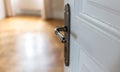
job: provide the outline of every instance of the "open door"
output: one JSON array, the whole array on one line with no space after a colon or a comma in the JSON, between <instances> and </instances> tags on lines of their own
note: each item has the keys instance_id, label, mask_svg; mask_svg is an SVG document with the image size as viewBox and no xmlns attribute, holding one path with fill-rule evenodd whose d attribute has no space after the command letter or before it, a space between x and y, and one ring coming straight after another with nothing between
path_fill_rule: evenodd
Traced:
<instances>
[{"instance_id":1,"label":"open door","mask_svg":"<svg viewBox=\"0 0 120 72\"><path fill-rule=\"evenodd\" d=\"M65 8L68 3L70 7L70 15L71 13L70 20L70 24L71 24L70 28L70 45L69 49L70 53L68 57L71 58L67 61L69 61L69 64L67 66L65 63L65 72L120 72L120 32L120 7L119 9L120 3L119 5L120 1L118 0L109 0L111 1L105 0L65 0ZM67 40L65 39L69 39L69 38L67 38L63 35L61 35L60 31L62 31L66 32L67 29L64 27L60 28L57 28L56 34L57 34L60 39L63 43L67 43ZM66 27L66 23L67 19L66 20L67 15L65 15L65 25ZM68 13L69 15L69 12Z\"/></svg>"}]
</instances>

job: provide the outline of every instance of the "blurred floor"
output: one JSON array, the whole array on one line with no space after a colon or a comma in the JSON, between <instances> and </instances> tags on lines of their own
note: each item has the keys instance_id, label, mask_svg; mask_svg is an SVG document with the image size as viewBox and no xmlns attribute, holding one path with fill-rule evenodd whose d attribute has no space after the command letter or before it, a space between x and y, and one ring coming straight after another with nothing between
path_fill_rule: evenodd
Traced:
<instances>
[{"instance_id":1,"label":"blurred floor","mask_svg":"<svg viewBox=\"0 0 120 72\"><path fill-rule=\"evenodd\" d=\"M63 72L63 46L59 41L54 33L54 28L62 26L63 22L64 21L58 20L50 20L46 21L41 19L42 18L31 16L16 16L18 17L14 17L3 19L5 20L0 21L0 72Z\"/></svg>"}]
</instances>

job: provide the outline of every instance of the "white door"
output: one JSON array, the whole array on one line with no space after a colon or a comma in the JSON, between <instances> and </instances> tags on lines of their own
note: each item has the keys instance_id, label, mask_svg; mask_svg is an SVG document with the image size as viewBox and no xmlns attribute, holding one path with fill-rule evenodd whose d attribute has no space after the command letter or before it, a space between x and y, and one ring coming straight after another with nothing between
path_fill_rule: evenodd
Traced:
<instances>
[{"instance_id":1,"label":"white door","mask_svg":"<svg viewBox=\"0 0 120 72\"><path fill-rule=\"evenodd\" d=\"M71 33L70 58L70 65L69 67L65 66L65 72L120 72L120 0L65 0L65 4L69 3L71 7Z\"/></svg>"}]
</instances>

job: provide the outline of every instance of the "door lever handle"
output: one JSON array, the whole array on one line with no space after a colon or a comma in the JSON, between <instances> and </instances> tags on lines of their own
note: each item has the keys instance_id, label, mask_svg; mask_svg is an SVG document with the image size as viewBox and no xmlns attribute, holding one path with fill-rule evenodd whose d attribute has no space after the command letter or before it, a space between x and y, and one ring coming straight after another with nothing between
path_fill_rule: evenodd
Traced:
<instances>
[{"instance_id":1,"label":"door lever handle","mask_svg":"<svg viewBox=\"0 0 120 72\"><path fill-rule=\"evenodd\" d=\"M66 43L66 38L65 37L61 32L61 31L66 32L67 32L67 27L65 26L64 27L56 28L55 29L55 33L58 37L59 39L62 43Z\"/></svg>"},{"instance_id":2,"label":"door lever handle","mask_svg":"<svg viewBox=\"0 0 120 72\"><path fill-rule=\"evenodd\" d=\"M70 36L71 30L70 32L71 28L70 30L71 24L71 20L70 22L71 18L71 13L70 4L66 4L65 6L64 17L64 26L63 27L55 28L55 33L58 37L61 42L64 43L64 56L65 60L64 58L65 66L70 66Z\"/></svg>"}]
</instances>

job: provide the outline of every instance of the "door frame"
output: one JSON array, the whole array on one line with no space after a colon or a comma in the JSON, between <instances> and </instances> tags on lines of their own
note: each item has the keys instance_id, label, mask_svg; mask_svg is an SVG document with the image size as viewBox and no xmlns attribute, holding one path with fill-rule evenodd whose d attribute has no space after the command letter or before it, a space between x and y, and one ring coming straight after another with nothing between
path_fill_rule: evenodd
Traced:
<instances>
[{"instance_id":1,"label":"door frame","mask_svg":"<svg viewBox=\"0 0 120 72\"><path fill-rule=\"evenodd\" d=\"M52 9L52 0L43 0L43 3L42 16L43 19L48 19L52 18L53 15L52 12L53 14Z\"/></svg>"},{"instance_id":2,"label":"door frame","mask_svg":"<svg viewBox=\"0 0 120 72\"><path fill-rule=\"evenodd\" d=\"M6 15L8 17L14 16L14 13L12 7L11 0L4 0L4 3Z\"/></svg>"}]
</instances>

